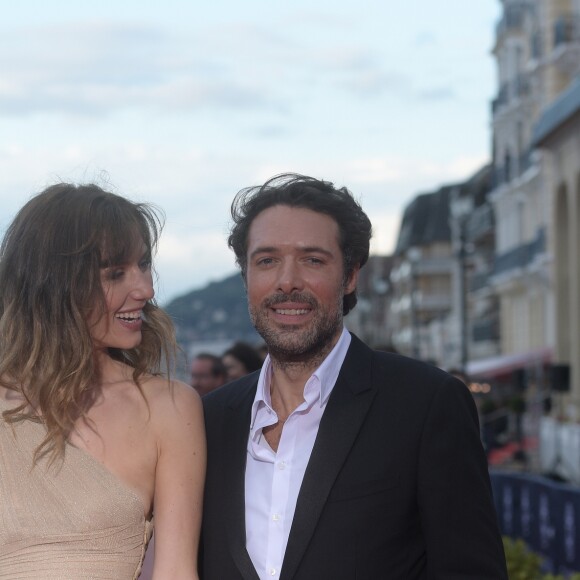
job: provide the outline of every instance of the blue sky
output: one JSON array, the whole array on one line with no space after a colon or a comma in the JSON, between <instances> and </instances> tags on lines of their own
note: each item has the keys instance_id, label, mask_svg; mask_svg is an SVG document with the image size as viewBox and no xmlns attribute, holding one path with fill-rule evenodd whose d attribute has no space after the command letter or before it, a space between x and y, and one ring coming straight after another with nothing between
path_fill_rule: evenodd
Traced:
<instances>
[{"instance_id":1,"label":"blue sky","mask_svg":"<svg viewBox=\"0 0 580 580\"><path fill-rule=\"evenodd\" d=\"M226 245L230 201L240 188L261 183L274 174L289 171L304 173L347 186L361 202L374 224L374 253L392 251L403 207L417 194L470 176L490 158L489 103L496 90L495 67L490 52L501 3L496 0L394 1L384 0L305 1L225 0L103 1L92 3L69 0L23 1L4 7L0 29L0 229L4 229L20 206L33 194L56 181L96 182L135 200L152 202L165 209L166 224L158 257L159 300L163 302L235 271L234 260Z\"/></svg>"}]
</instances>

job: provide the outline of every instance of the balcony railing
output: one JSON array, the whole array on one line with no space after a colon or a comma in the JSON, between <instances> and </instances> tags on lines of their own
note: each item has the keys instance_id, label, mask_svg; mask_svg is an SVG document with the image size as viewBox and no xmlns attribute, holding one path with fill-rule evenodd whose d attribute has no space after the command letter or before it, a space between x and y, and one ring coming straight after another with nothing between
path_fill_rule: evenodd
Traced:
<instances>
[{"instance_id":1,"label":"balcony railing","mask_svg":"<svg viewBox=\"0 0 580 580\"><path fill-rule=\"evenodd\" d=\"M413 274L418 277L423 276L428 276L442 274L449 274L453 269L455 263L453 258L447 257L426 257L418 260L414 265L413 270Z\"/></svg>"},{"instance_id":2,"label":"balcony railing","mask_svg":"<svg viewBox=\"0 0 580 580\"><path fill-rule=\"evenodd\" d=\"M493 229L494 221L493 211L490 205L484 204L474 210L467 222L467 226L466 237L468 241L476 241L481 237Z\"/></svg>"},{"instance_id":3,"label":"balcony railing","mask_svg":"<svg viewBox=\"0 0 580 580\"><path fill-rule=\"evenodd\" d=\"M418 293L416 300L416 307L418 312L433 311L448 311L452 305L452 299L449 293L444 294L440 293L436 294L432 293Z\"/></svg>"},{"instance_id":4,"label":"balcony railing","mask_svg":"<svg viewBox=\"0 0 580 580\"><path fill-rule=\"evenodd\" d=\"M469 292L475 292L489 286L489 279L490 275L489 272L483 272L477 273L472 275L469 282Z\"/></svg>"},{"instance_id":5,"label":"balcony railing","mask_svg":"<svg viewBox=\"0 0 580 580\"><path fill-rule=\"evenodd\" d=\"M503 184L508 182L506 168L503 166L497 166L493 168L492 184L494 188L496 188Z\"/></svg>"},{"instance_id":6,"label":"balcony railing","mask_svg":"<svg viewBox=\"0 0 580 580\"><path fill-rule=\"evenodd\" d=\"M496 257L494 267L494 275L502 274L511 270L525 267L531 263L536 256L544 252L546 248L546 236L545 229L543 228L538 230L535 240L517 247Z\"/></svg>"},{"instance_id":7,"label":"balcony railing","mask_svg":"<svg viewBox=\"0 0 580 580\"><path fill-rule=\"evenodd\" d=\"M495 99L492 100L492 111L495 115L498 109L509 102L509 94L508 83L504 83L504 84L500 86L498 93Z\"/></svg>"},{"instance_id":8,"label":"balcony railing","mask_svg":"<svg viewBox=\"0 0 580 580\"><path fill-rule=\"evenodd\" d=\"M512 91L514 96L520 98L529 95L531 91L531 86L530 79L529 75L525 74L520 74L512 81Z\"/></svg>"},{"instance_id":9,"label":"balcony railing","mask_svg":"<svg viewBox=\"0 0 580 580\"><path fill-rule=\"evenodd\" d=\"M510 81L506 82L501 85L496 98L492 100L491 107L494 114L503 106L508 104L514 100L523 98L531 94L532 85L531 84L529 75L525 74L519 74Z\"/></svg>"},{"instance_id":10,"label":"balcony railing","mask_svg":"<svg viewBox=\"0 0 580 580\"><path fill-rule=\"evenodd\" d=\"M493 170L492 181L492 187L496 188L505 183L509 182L516 177L520 176L534 165L534 149L529 149L517 157L518 164L516 168L513 162L502 165L495 166Z\"/></svg>"},{"instance_id":11,"label":"balcony railing","mask_svg":"<svg viewBox=\"0 0 580 580\"><path fill-rule=\"evenodd\" d=\"M503 17L499 21L496 27L496 33L497 37L508 31L518 30L523 28L525 13L527 9L527 5L524 2L516 4L510 5L506 7Z\"/></svg>"},{"instance_id":12,"label":"balcony railing","mask_svg":"<svg viewBox=\"0 0 580 580\"><path fill-rule=\"evenodd\" d=\"M522 174L530 168L533 164L533 150L529 148L529 150L522 154L519 159L519 174Z\"/></svg>"}]
</instances>

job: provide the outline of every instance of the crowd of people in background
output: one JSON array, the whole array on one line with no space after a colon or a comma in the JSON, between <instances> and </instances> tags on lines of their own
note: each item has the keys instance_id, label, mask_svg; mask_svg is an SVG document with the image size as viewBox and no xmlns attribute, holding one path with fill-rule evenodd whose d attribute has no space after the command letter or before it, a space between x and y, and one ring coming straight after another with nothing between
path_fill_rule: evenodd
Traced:
<instances>
[{"instance_id":1,"label":"crowd of people in background","mask_svg":"<svg viewBox=\"0 0 580 580\"><path fill-rule=\"evenodd\" d=\"M263 343L253 345L244 341L236 341L220 354L203 351L194 356L191 363L191 386L202 396L231 381L235 380L260 369L267 355L267 346ZM375 350L394 353L399 351L391 344L375 346Z\"/></svg>"},{"instance_id":2,"label":"crowd of people in background","mask_svg":"<svg viewBox=\"0 0 580 580\"><path fill-rule=\"evenodd\" d=\"M200 352L193 358L191 366L191 384L198 393L202 396L214 390L228 382L235 380L260 369L267 353L266 349L261 346L255 346L243 341L236 341L220 355L208 352Z\"/></svg>"},{"instance_id":3,"label":"crowd of people in background","mask_svg":"<svg viewBox=\"0 0 580 580\"><path fill-rule=\"evenodd\" d=\"M194 356L191 365L191 384L199 394L203 396L223 385L260 369L267 355L267 349L264 343L255 345L242 341L237 341L220 354L201 352ZM484 398L475 397L480 422L482 442L488 455L496 449L500 448L507 443L509 406L494 401L490 398ZM469 386L471 379L461 369L451 368L448 372ZM381 344L375 346L375 350L393 353L399 353L393 344Z\"/></svg>"}]
</instances>

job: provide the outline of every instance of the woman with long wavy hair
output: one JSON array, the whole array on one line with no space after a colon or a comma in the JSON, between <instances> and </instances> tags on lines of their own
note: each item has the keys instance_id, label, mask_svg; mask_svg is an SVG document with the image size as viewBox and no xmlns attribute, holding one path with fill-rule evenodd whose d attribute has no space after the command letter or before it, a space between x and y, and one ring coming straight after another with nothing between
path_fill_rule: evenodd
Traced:
<instances>
[{"instance_id":1,"label":"woman with long wavy hair","mask_svg":"<svg viewBox=\"0 0 580 580\"><path fill-rule=\"evenodd\" d=\"M205 440L200 398L188 385L168 378L176 346L171 320L154 302L151 258L162 226L158 211L148 205L136 203L92 185L57 184L34 197L22 208L6 232L0 251L0 578L39 578L69 580L84 578L137 579L154 521L156 534L153 579L198 579L196 566L205 466Z\"/></svg>"}]
</instances>

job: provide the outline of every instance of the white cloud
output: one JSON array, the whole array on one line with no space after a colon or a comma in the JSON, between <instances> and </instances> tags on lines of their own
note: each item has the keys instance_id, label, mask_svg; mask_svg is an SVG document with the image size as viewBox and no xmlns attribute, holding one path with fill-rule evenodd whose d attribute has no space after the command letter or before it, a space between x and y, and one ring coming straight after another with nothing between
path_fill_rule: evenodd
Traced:
<instances>
[{"instance_id":1,"label":"white cloud","mask_svg":"<svg viewBox=\"0 0 580 580\"><path fill-rule=\"evenodd\" d=\"M398 214L388 213L380 213L373 216L372 222L373 226L373 236L371 240L371 254L387 255L392 254L396 245L396 242L399 231L401 218Z\"/></svg>"},{"instance_id":2,"label":"white cloud","mask_svg":"<svg viewBox=\"0 0 580 580\"><path fill-rule=\"evenodd\" d=\"M416 170L418 174L433 181L434 183L439 184L444 183L438 180L448 181L459 181L467 179L469 177L489 161L488 155L484 154L483 155L469 156L460 155L460 156L440 162L435 162L428 160L423 160L416 163Z\"/></svg>"},{"instance_id":3,"label":"white cloud","mask_svg":"<svg viewBox=\"0 0 580 580\"><path fill-rule=\"evenodd\" d=\"M404 160L393 158L380 158L355 159L347 164L347 169L353 176L354 181L362 183L378 183L395 182L401 180L404 174Z\"/></svg>"},{"instance_id":4,"label":"white cloud","mask_svg":"<svg viewBox=\"0 0 580 580\"><path fill-rule=\"evenodd\" d=\"M365 185L369 184L383 186L385 190L392 190L396 188L410 193L427 182L434 189L444 183L465 180L489 161L486 155L463 156L439 161L417 157L390 156L361 158L347 162L344 170L348 175L349 181Z\"/></svg>"},{"instance_id":5,"label":"white cloud","mask_svg":"<svg viewBox=\"0 0 580 580\"><path fill-rule=\"evenodd\" d=\"M168 215L158 262L165 299L234 270L233 261L225 241L231 199L240 188L261 183L276 174L293 170L348 186L361 201L375 225L377 248L389 248L401 208L417 193L466 178L486 160L488 99L493 79L481 72L491 61L488 50L492 34L489 15L500 8L451 0L443 5L414 0L404 3L369 2L362 11L359 3L321 0L315 4L300 0L290 3L239 2L197 3L167 0L163 7L147 2L106 0L98 5L54 2L38 4L34 13L15 2L0 26L0 115L4 137L0 146L0 230L30 195L57 181L96 181L134 199L155 202ZM108 18L94 19L97 11Z\"/></svg>"},{"instance_id":6,"label":"white cloud","mask_svg":"<svg viewBox=\"0 0 580 580\"><path fill-rule=\"evenodd\" d=\"M171 31L161 23L134 23L109 21L74 22L31 29L4 30L0 41L0 77L0 115L26 115L41 112L86 116L110 115L119 110L142 108L170 113L186 111L196 115L207 109L221 109L283 112L297 108L296 94L321 85L336 91L346 91L359 99L382 95L408 97L413 83L404 67L392 68L385 66L385 54L368 41L352 38L346 43L343 35L332 36L336 25L327 20L318 23L330 38L320 47L318 36L304 37L287 30L273 32L267 25L249 24L223 25L188 33Z\"/></svg>"},{"instance_id":7,"label":"white cloud","mask_svg":"<svg viewBox=\"0 0 580 580\"><path fill-rule=\"evenodd\" d=\"M197 232L194 230L186 233L167 230L163 233L156 261L156 268L159 274L158 287L158 300L163 303L189 291L203 286L210 281L219 280L234 273L236 269L233 253L228 249L226 242L226 236L210 231Z\"/></svg>"}]
</instances>

